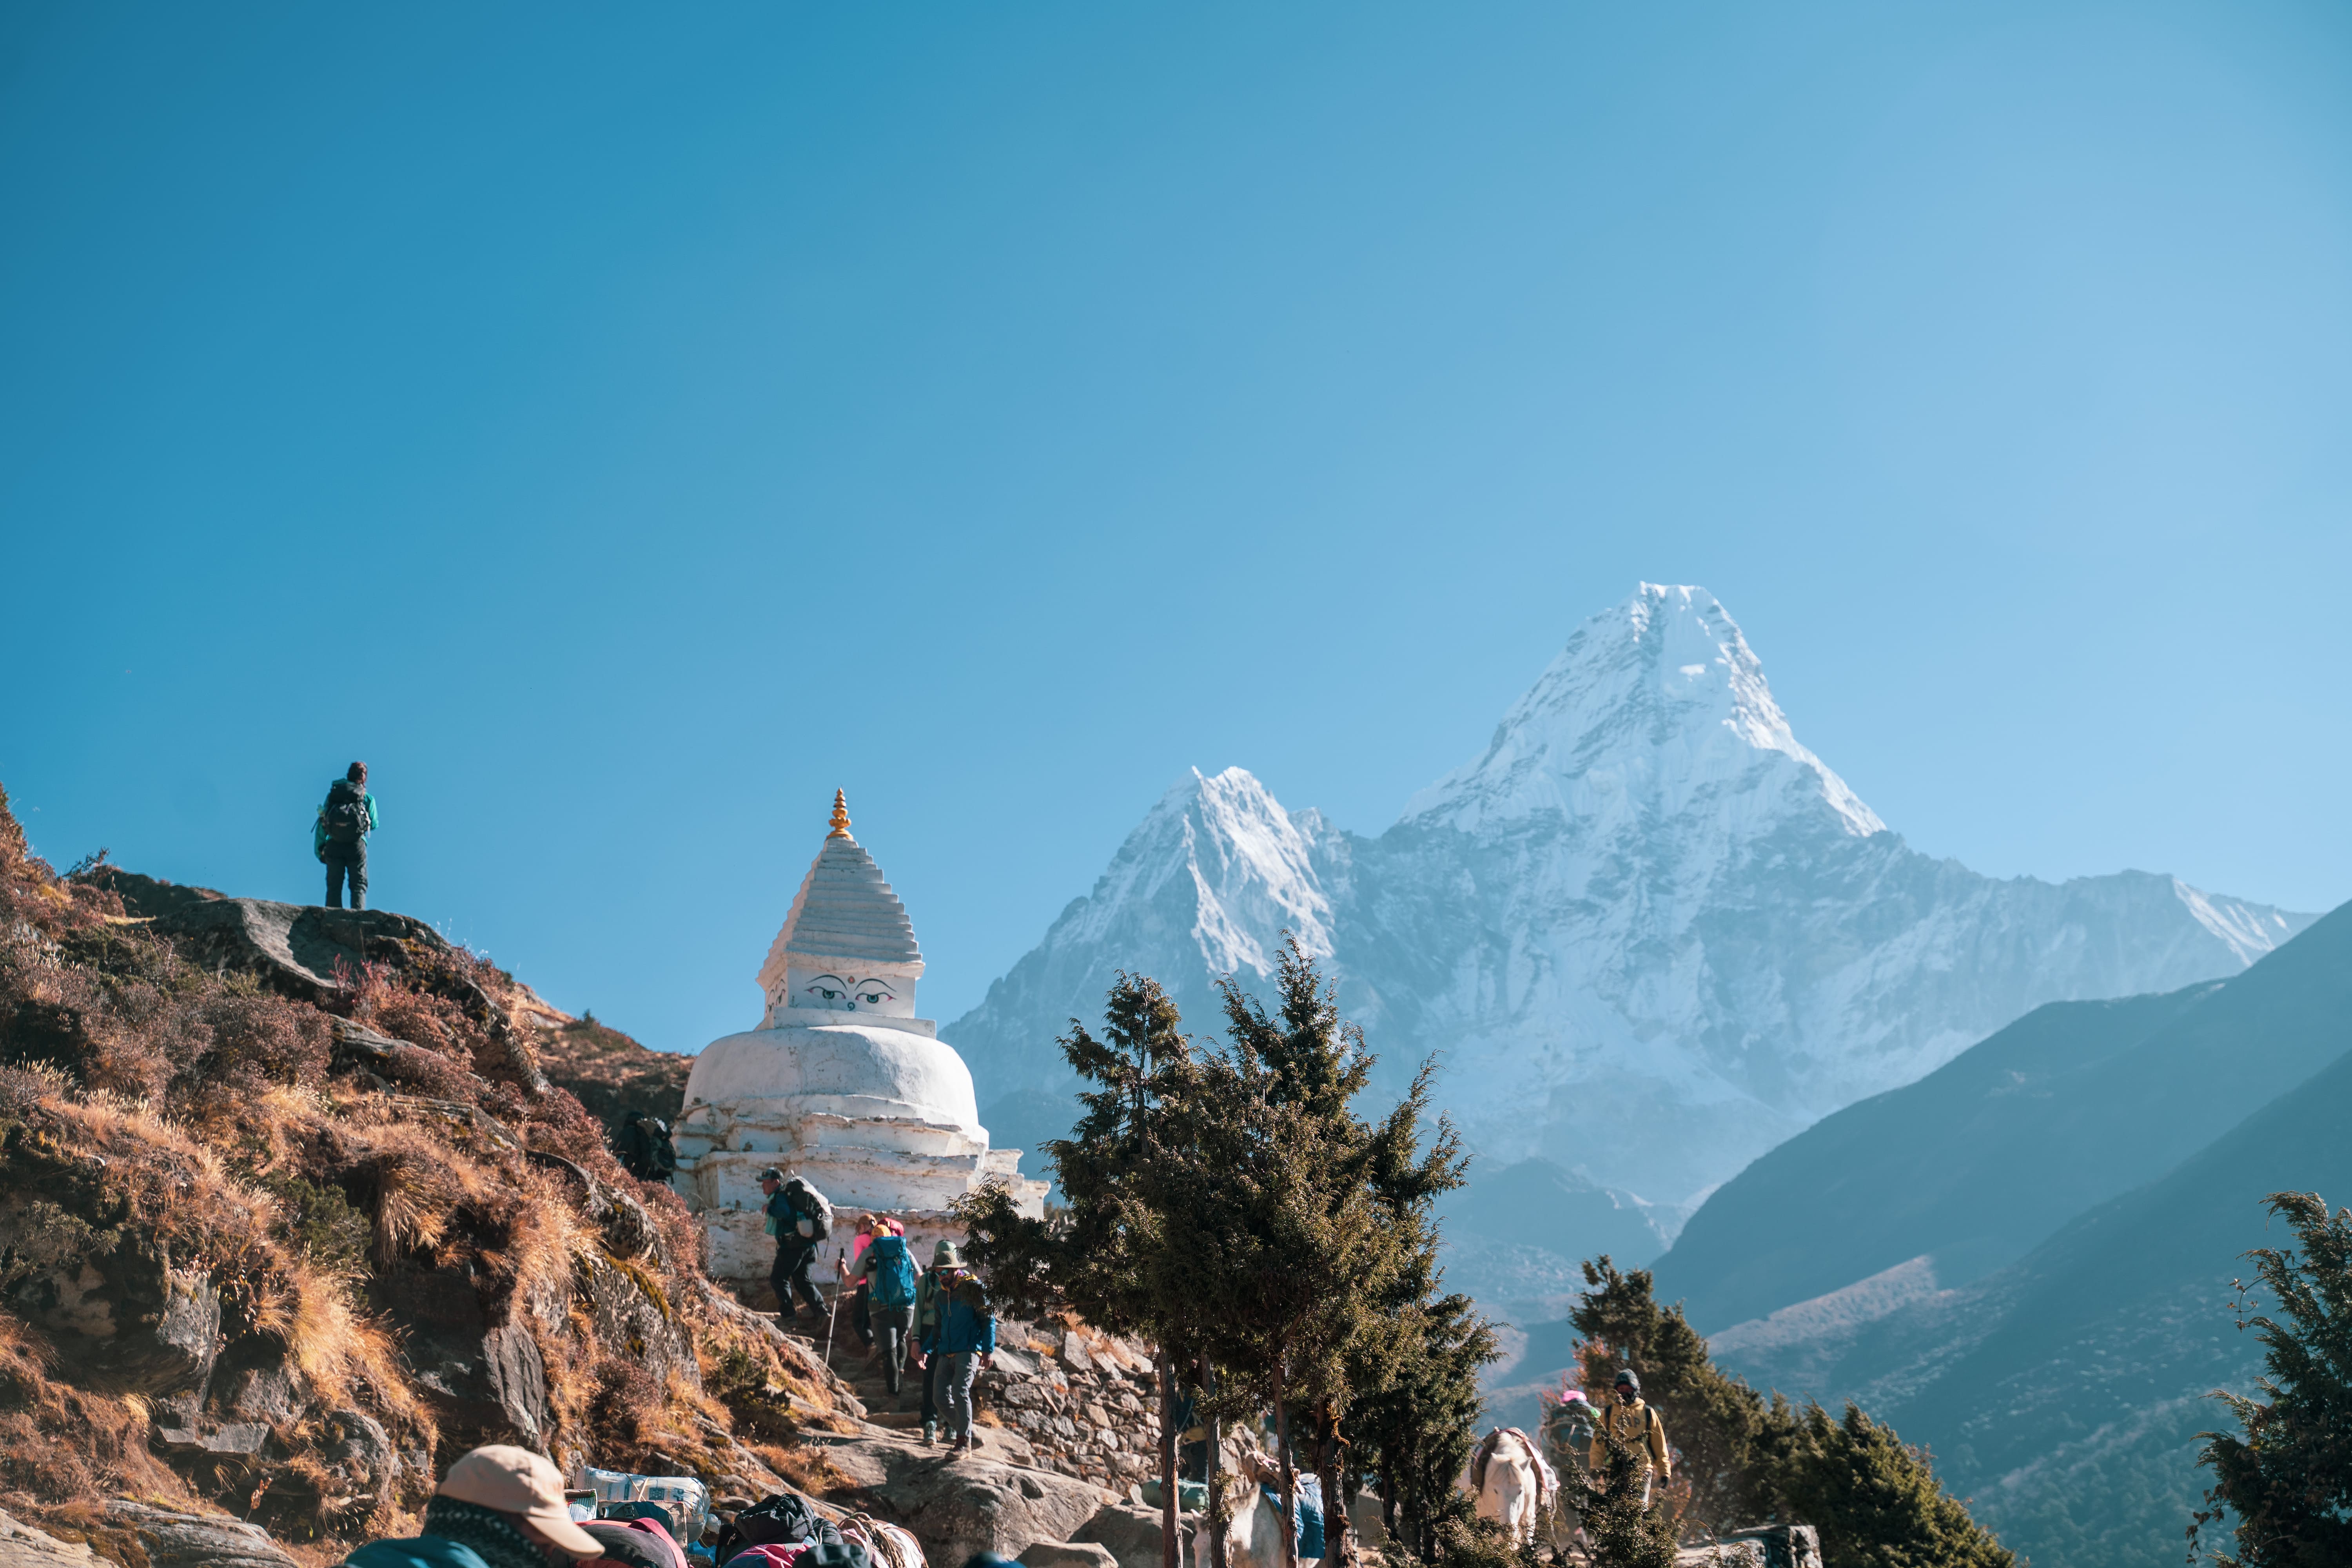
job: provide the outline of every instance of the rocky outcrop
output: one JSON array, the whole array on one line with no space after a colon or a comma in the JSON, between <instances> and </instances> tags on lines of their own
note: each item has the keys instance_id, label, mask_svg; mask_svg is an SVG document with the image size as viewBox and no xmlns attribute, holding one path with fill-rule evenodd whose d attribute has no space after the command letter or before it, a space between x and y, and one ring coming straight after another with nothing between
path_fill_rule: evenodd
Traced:
<instances>
[{"instance_id":1,"label":"rocky outcrop","mask_svg":"<svg viewBox=\"0 0 2352 1568\"><path fill-rule=\"evenodd\" d=\"M191 960L216 972L239 971L257 974L276 992L303 1000L323 1000L350 986L349 978L371 961L405 968L410 943L428 951L447 949L448 944L423 921L384 910L344 910L249 899L224 899L186 903L153 918L152 925Z\"/></svg>"},{"instance_id":2,"label":"rocky outcrop","mask_svg":"<svg viewBox=\"0 0 2352 1568\"><path fill-rule=\"evenodd\" d=\"M297 1568L296 1560L280 1549L262 1529L231 1518L176 1511L127 1500L115 1500L106 1505L106 1523L136 1539L150 1568Z\"/></svg>"},{"instance_id":3,"label":"rocky outcrop","mask_svg":"<svg viewBox=\"0 0 2352 1568\"><path fill-rule=\"evenodd\" d=\"M1108 1552L1118 1568L1162 1568L1162 1516L1159 1510L1124 1503L1114 1503L1102 1509L1070 1538L1073 1545L1095 1544ZM1179 1516L1179 1542L1181 1560L1190 1562L1195 1516Z\"/></svg>"},{"instance_id":4,"label":"rocky outcrop","mask_svg":"<svg viewBox=\"0 0 2352 1568\"><path fill-rule=\"evenodd\" d=\"M403 1262L379 1273L371 1285L371 1300L407 1328L406 1355L418 1384L434 1404L441 1436L459 1452L484 1443L511 1443L536 1448L543 1444L548 1414L547 1370L529 1328L509 1311L498 1312L483 1301L468 1271L454 1268L429 1269Z\"/></svg>"},{"instance_id":5,"label":"rocky outcrop","mask_svg":"<svg viewBox=\"0 0 2352 1568\"><path fill-rule=\"evenodd\" d=\"M1066 1542L1038 1542L1024 1550L1015 1560L1028 1568L1121 1568L1118 1560L1107 1547L1094 1543Z\"/></svg>"},{"instance_id":6,"label":"rocky outcrop","mask_svg":"<svg viewBox=\"0 0 2352 1568\"><path fill-rule=\"evenodd\" d=\"M107 869L68 879L31 857L0 795L0 1470L8 1505L31 1524L132 1568L187 1562L285 1563L260 1531L275 1530L321 1562L412 1517L450 1460L485 1440L525 1443L572 1467L699 1477L714 1488L759 1497L812 1461L801 1435L841 1429L863 1413L811 1352L717 1293L699 1267L698 1233L674 1194L627 1174L583 1107L535 1071L532 1020L566 1024L505 973L407 917L225 898Z\"/></svg>"},{"instance_id":7,"label":"rocky outcrop","mask_svg":"<svg viewBox=\"0 0 2352 1568\"><path fill-rule=\"evenodd\" d=\"M1002 1462L984 1447L979 1453L958 1456L942 1447L927 1447L895 1435L875 1434L827 1445L825 1451L849 1482L832 1490L829 1498L902 1526L914 1534L931 1564L957 1564L982 1551L1013 1558L1038 1542L1066 1542L1110 1500L1101 1489L1066 1475Z\"/></svg>"},{"instance_id":8,"label":"rocky outcrop","mask_svg":"<svg viewBox=\"0 0 2352 1568\"><path fill-rule=\"evenodd\" d=\"M0 1568L94 1568L101 1563L86 1543L64 1542L16 1520L5 1511L0 1511Z\"/></svg>"},{"instance_id":9,"label":"rocky outcrop","mask_svg":"<svg viewBox=\"0 0 2352 1568\"><path fill-rule=\"evenodd\" d=\"M69 1250L30 1270L7 1291L8 1309L45 1331L62 1365L86 1385L108 1393L165 1396L203 1387L222 1342L219 1292L203 1274L177 1271L152 1246L98 1232L79 1246L64 1211L33 1194L18 1194L0 1210L0 1246L22 1257L62 1248Z\"/></svg>"}]
</instances>

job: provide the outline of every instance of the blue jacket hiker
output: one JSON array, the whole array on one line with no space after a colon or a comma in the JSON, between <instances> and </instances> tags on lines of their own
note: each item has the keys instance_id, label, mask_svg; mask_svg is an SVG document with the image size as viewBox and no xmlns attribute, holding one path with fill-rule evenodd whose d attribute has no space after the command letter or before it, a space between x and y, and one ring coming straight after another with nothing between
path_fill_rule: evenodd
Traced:
<instances>
[{"instance_id":1,"label":"blue jacket hiker","mask_svg":"<svg viewBox=\"0 0 2352 1568\"><path fill-rule=\"evenodd\" d=\"M315 818L313 838L314 855L327 868L326 908L341 908L343 884L348 879L352 910L365 909L368 835L381 825L375 797L366 791L367 764L356 761L351 763L344 778L333 782Z\"/></svg>"},{"instance_id":2,"label":"blue jacket hiker","mask_svg":"<svg viewBox=\"0 0 2352 1568\"><path fill-rule=\"evenodd\" d=\"M416 1537L374 1541L352 1552L345 1568L549 1568L551 1547L575 1559L602 1556L604 1545L570 1517L561 1472L543 1456L507 1445L475 1448L454 1463L425 1508L423 1532Z\"/></svg>"},{"instance_id":3,"label":"blue jacket hiker","mask_svg":"<svg viewBox=\"0 0 2352 1568\"><path fill-rule=\"evenodd\" d=\"M903 1235L887 1229L874 1237L855 1267L856 1276L868 1282L868 1317L881 1352L887 1391L894 1395L900 1392L904 1363L916 1321L919 1276Z\"/></svg>"},{"instance_id":4,"label":"blue jacket hiker","mask_svg":"<svg viewBox=\"0 0 2352 1568\"><path fill-rule=\"evenodd\" d=\"M972 1390L978 1372L990 1363L996 1342L996 1322L985 1289L975 1275L959 1270L940 1280L945 1295L935 1327L926 1331L925 1353L940 1361L940 1381L951 1450L963 1451L977 1446Z\"/></svg>"}]
</instances>

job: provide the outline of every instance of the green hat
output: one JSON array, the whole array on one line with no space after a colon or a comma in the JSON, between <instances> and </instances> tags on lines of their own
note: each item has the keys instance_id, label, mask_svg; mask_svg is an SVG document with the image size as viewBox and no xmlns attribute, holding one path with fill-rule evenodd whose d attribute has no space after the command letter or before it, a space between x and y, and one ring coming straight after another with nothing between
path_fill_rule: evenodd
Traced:
<instances>
[{"instance_id":1,"label":"green hat","mask_svg":"<svg viewBox=\"0 0 2352 1568\"><path fill-rule=\"evenodd\" d=\"M761 1172L759 1180L764 1182L772 1180L780 1182L785 1179L783 1172L779 1168L772 1166Z\"/></svg>"},{"instance_id":2,"label":"green hat","mask_svg":"<svg viewBox=\"0 0 2352 1568\"><path fill-rule=\"evenodd\" d=\"M950 1266L960 1266L961 1260L953 1244L942 1238L935 1246L933 1257L933 1267Z\"/></svg>"}]
</instances>

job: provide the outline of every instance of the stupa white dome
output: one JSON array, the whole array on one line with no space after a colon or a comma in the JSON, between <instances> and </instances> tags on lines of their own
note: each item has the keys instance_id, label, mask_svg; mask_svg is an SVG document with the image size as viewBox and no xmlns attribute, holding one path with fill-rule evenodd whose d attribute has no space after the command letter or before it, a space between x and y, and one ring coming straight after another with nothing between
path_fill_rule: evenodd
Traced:
<instances>
[{"instance_id":1,"label":"stupa white dome","mask_svg":"<svg viewBox=\"0 0 2352 1568\"><path fill-rule=\"evenodd\" d=\"M685 1110L675 1133L682 1189L709 1232L713 1274L745 1279L765 1275L775 1245L764 1233L758 1173L772 1164L802 1174L841 1207L907 1214L935 1213L989 1180L1005 1182L1026 1209L1038 1209L1046 1185L1018 1175L1018 1150L992 1150L979 1121L971 1070L929 1020L914 1016L914 993L925 964L906 910L871 856L850 835L845 798L837 791L830 832L802 883L758 976L767 1005L761 1026L716 1040L698 1056L688 1081Z\"/></svg>"}]
</instances>

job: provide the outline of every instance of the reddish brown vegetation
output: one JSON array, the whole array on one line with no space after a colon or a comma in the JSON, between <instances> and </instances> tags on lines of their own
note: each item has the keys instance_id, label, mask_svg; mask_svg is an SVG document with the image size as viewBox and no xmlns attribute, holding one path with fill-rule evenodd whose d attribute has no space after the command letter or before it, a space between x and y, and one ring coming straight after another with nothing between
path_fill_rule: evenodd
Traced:
<instances>
[{"instance_id":1,"label":"reddish brown vegetation","mask_svg":"<svg viewBox=\"0 0 2352 1568\"><path fill-rule=\"evenodd\" d=\"M411 941L394 965L370 963L322 999L274 995L251 975L206 972L151 931L104 879L64 880L31 854L0 790L0 1505L67 1527L96 1500L122 1495L226 1507L296 1539L354 1540L414 1509L452 1449L488 1440L523 1440L569 1463L694 1471L729 1491L772 1485L776 1464L812 1468L792 1440L803 1424L832 1419L840 1386L808 1355L716 1291L699 1271L699 1230L670 1190L634 1181L614 1161L596 1117L543 1075L533 998L475 954ZM567 1058L586 1044L628 1067L628 1054L591 1035L563 1041ZM373 1032L363 1052L342 1043L352 1024Z\"/></svg>"}]
</instances>

